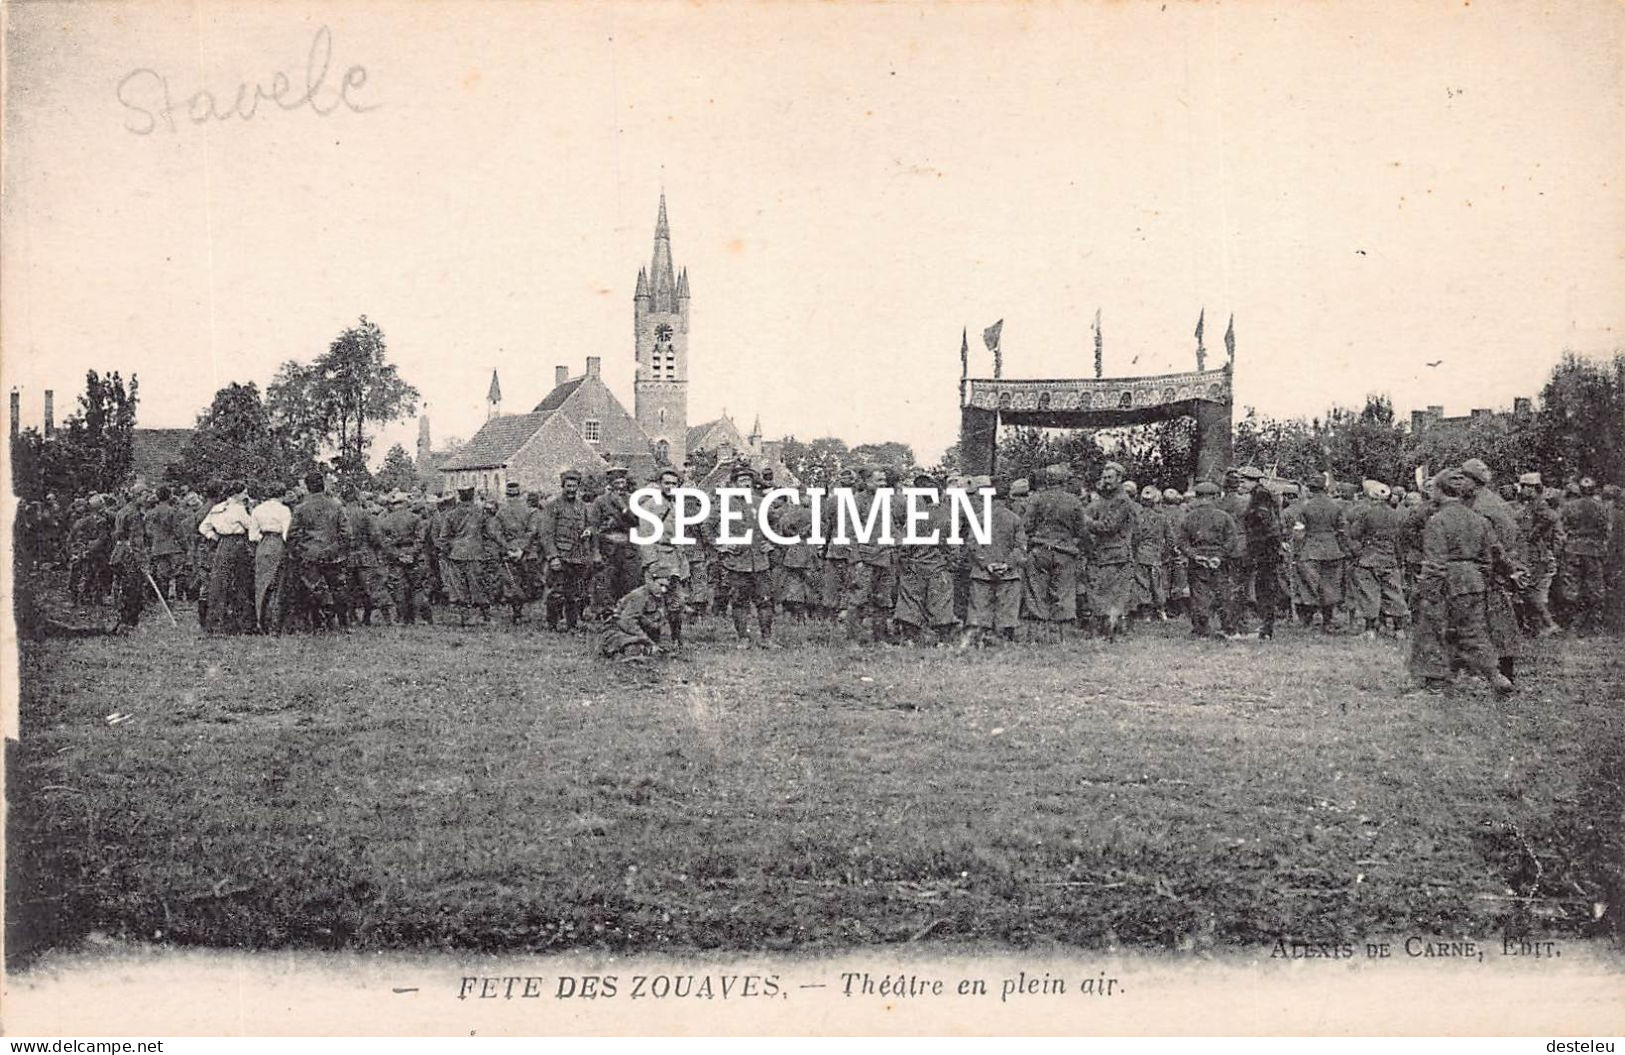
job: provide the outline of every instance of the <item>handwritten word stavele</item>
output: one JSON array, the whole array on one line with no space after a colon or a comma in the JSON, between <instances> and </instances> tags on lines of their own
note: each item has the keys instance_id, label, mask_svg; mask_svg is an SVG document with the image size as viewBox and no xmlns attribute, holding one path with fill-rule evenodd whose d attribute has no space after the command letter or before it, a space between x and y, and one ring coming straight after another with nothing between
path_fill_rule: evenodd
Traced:
<instances>
[{"instance_id":1,"label":"handwritten word stavele","mask_svg":"<svg viewBox=\"0 0 1625 1055\"><path fill-rule=\"evenodd\" d=\"M146 136L166 126L170 132L177 132L176 111L194 125L236 119L253 120L262 102L270 101L286 112L306 108L324 118L342 107L359 114L376 109L378 104L364 106L354 95L367 85L367 68L358 64L349 66L337 85L324 93L332 63L333 44L331 30L325 26L316 31L307 56L302 93L296 94L291 76L279 70L272 74L269 84L240 82L230 105L221 108L221 97L201 87L177 105L168 79L151 68L135 68L117 83L117 101L128 111L123 126L133 134Z\"/></svg>"}]
</instances>

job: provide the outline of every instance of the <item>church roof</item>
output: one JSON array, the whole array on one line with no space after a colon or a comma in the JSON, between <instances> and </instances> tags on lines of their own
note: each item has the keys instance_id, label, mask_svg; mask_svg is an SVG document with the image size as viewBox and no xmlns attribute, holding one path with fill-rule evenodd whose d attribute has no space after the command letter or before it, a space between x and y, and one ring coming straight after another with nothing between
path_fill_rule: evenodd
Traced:
<instances>
[{"instance_id":1,"label":"church roof","mask_svg":"<svg viewBox=\"0 0 1625 1055\"><path fill-rule=\"evenodd\" d=\"M494 368L488 392L487 401L493 403L500 403L502 397L497 372Z\"/></svg>"},{"instance_id":2,"label":"church roof","mask_svg":"<svg viewBox=\"0 0 1625 1055\"><path fill-rule=\"evenodd\" d=\"M497 416L487 421L469 442L439 464L438 468L445 471L495 468L507 465L523 445L528 442L549 418L552 412L534 412L529 414Z\"/></svg>"},{"instance_id":3,"label":"church roof","mask_svg":"<svg viewBox=\"0 0 1625 1055\"><path fill-rule=\"evenodd\" d=\"M579 389L586 379L585 375L564 382L557 386L534 408L532 413L546 413L559 409Z\"/></svg>"},{"instance_id":4,"label":"church roof","mask_svg":"<svg viewBox=\"0 0 1625 1055\"><path fill-rule=\"evenodd\" d=\"M744 438L730 417L725 415L716 419L689 427L687 431L685 448L690 451L714 446L717 439L725 439L737 449L745 447Z\"/></svg>"}]
</instances>

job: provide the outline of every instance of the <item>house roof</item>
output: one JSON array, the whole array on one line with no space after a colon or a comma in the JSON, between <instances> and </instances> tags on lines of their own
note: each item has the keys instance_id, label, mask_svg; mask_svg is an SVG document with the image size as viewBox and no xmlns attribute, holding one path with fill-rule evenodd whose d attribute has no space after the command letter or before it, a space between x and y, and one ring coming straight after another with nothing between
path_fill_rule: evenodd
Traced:
<instances>
[{"instance_id":1,"label":"house roof","mask_svg":"<svg viewBox=\"0 0 1625 1055\"><path fill-rule=\"evenodd\" d=\"M714 434L720 431L729 436L731 442L737 447L743 447L745 438L739 431L736 424L725 415L716 419L689 427L686 436L686 449L692 451L708 445L707 441L711 440Z\"/></svg>"},{"instance_id":2,"label":"house roof","mask_svg":"<svg viewBox=\"0 0 1625 1055\"><path fill-rule=\"evenodd\" d=\"M438 464L440 470L465 470L504 467L521 448L551 416L551 412L534 412L529 414L499 416L488 420L468 443Z\"/></svg>"},{"instance_id":3,"label":"house roof","mask_svg":"<svg viewBox=\"0 0 1625 1055\"><path fill-rule=\"evenodd\" d=\"M569 380L553 389L544 400L535 407L532 413L540 413L549 412L559 409L580 387L585 381L587 377L583 376Z\"/></svg>"},{"instance_id":4,"label":"house roof","mask_svg":"<svg viewBox=\"0 0 1625 1055\"><path fill-rule=\"evenodd\" d=\"M167 468L179 460L183 449L194 431L186 428L134 428L132 432L132 473L151 483L155 483L163 479Z\"/></svg>"}]
</instances>

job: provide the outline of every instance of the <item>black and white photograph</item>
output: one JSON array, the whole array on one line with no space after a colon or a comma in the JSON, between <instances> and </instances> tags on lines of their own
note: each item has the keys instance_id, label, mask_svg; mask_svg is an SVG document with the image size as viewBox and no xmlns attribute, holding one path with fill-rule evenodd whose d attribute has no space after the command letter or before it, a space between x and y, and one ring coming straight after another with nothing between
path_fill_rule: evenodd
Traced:
<instances>
[{"instance_id":1,"label":"black and white photograph","mask_svg":"<svg viewBox=\"0 0 1625 1055\"><path fill-rule=\"evenodd\" d=\"M8 393L4 487L4 1033L43 1038L887 1035L1611 1037L1625 1032L1625 80L1625 8L1617 3L949 2L7 2L0 138L0 386Z\"/></svg>"}]
</instances>

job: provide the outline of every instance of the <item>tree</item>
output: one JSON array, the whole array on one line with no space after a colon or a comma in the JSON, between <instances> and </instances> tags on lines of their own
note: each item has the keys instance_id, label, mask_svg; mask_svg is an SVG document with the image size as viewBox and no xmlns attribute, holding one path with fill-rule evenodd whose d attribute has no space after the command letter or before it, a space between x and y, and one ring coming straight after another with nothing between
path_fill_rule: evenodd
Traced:
<instances>
[{"instance_id":1,"label":"tree","mask_svg":"<svg viewBox=\"0 0 1625 1055\"><path fill-rule=\"evenodd\" d=\"M841 469L851 462L851 453L844 441L834 437L823 437L805 443L790 435L781 443L780 460L807 486L829 487L833 485Z\"/></svg>"},{"instance_id":2,"label":"tree","mask_svg":"<svg viewBox=\"0 0 1625 1055\"><path fill-rule=\"evenodd\" d=\"M418 489L419 478L416 466L403 445L396 443L387 450L382 467L373 479L376 487L382 490L414 491Z\"/></svg>"},{"instance_id":3,"label":"tree","mask_svg":"<svg viewBox=\"0 0 1625 1055\"><path fill-rule=\"evenodd\" d=\"M719 460L719 452L714 448L702 448L688 452L688 472L691 477L696 480L702 479L714 469Z\"/></svg>"},{"instance_id":4,"label":"tree","mask_svg":"<svg viewBox=\"0 0 1625 1055\"><path fill-rule=\"evenodd\" d=\"M308 468L296 453L282 449L272 431L269 417L256 385L232 383L217 391L209 407L198 416L195 428L176 462L166 472L169 482L211 495L223 481L257 481L285 484Z\"/></svg>"},{"instance_id":5,"label":"tree","mask_svg":"<svg viewBox=\"0 0 1625 1055\"><path fill-rule=\"evenodd\" d=\"M356 326L346 329L331 344L328 350L307 367L291 360L282 364L267 391L273 430L284 434L287 443L313 459L326 454L341 477L365 480L371 436L379 427L416 413L419 391L400 377L395 366L387 362L384 337L378 326L363 315Z\"/></svg>"},{"instance_id":6,"label":"tree","mask_svg":"<svg viewBox=\"0 0 1625 1055\"><path fill-rule=\"evenodd\" d=\"M1566 352L1541 391L1541 410L1530 438L1533 460L1554 481L1577 476L1589 476L1601 482L1625 482L1625 352L1616 352L1606 366Z\"/></svg>"},{"instance_id":7,"label":"tree","mask_svg":"<svg viewBox=\"0 0 1625 1055\"><path fill-rule=\"evenodd\" d=\"M56 435L48 439L31 429L20 431L12 447L13 491L21 497L42 498L50 492L62 497L114 491L128 483L133 463L133 437L139 388L138 380L133 374L127 387L117 371L105 376L89 370L84 393L78 399L78 409L66 419Z\"/></svg>"},{"instance_id":8,"label":"tree","mask_svg":"<svg viewBox=\"0 0 1625 1055\"><path fill-rule=\"evenodd\" d=\"M851 461L893 468L907 468L915 465L914 452L909 444L891 441L877 443L861 444L850 450Z\"/></svg>"}]
</instances>

